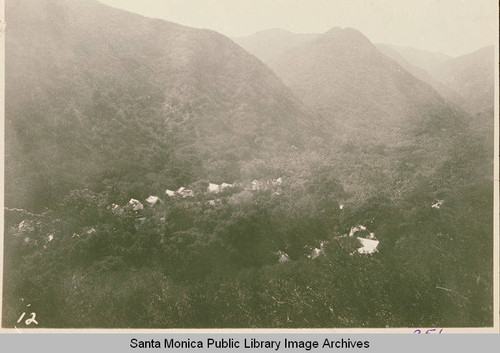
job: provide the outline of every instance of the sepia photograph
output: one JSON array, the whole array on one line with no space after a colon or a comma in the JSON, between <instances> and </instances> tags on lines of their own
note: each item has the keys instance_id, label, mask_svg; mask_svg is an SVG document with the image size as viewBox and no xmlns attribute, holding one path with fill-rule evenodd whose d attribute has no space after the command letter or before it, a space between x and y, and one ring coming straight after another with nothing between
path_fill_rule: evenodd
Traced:
<instances>
[{"instance_id":1,"label":"sepia photograph","mask_svg":"<svg viewBox=\"0 0 500 353\"><path fill-rule=\"evenodd\" d=\"M2 0L1 42L4 47L3 178L3 211L1 261L1 328L21 331L33 329L415 329L498 329L498 163L498 1L492 0Z\"/></svg>"}]
</instances>

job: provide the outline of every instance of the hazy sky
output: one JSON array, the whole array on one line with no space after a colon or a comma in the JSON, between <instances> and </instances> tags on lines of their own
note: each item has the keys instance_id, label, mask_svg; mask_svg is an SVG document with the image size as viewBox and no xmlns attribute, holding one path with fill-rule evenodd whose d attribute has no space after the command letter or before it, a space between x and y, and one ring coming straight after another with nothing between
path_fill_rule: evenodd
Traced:
<instances>
[{"instance_id":1,"label":"hazy sky","mask_svg":"<svg viewBox=\"0 0 500 353\"><path fill-rule=\"evenodd\" d=\"M402 45L442 52L450 55L457 56L496 42L498 10L496 0L99 0L103 3L147 16L159 18L193 27L213 29L228 36L245 36L261 30L272 28L282 28L298 33L322 33L335 26L353 27L364 33L372 42Z\"/></svg>"}]
</instances>

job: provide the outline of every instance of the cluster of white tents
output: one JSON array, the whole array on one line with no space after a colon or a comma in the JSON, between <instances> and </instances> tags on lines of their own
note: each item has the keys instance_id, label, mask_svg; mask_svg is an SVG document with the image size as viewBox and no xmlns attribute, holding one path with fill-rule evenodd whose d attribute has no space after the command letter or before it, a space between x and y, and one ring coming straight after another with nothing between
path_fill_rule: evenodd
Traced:
<instances>
[{"instance_id":1,"label":"cluster of white tents","mask_svg":"<svg viewBox=\"0 0 500 353\"><path fill-rule=\"evenodd\" d=\"M131 198L125 207L129 207L134 211L139 211L144 209L144 205L139 200L132 198ZM158 196L150 196L144 201L151 207L152 207L161 200ZM116 214L120 214L123 212L123 208L118 205L113 203L110 208L112 212Z\"/></svg>"},{"instance_id":2,"label":"cluster of white tents","mask_svg":"<svg viewBox=\"0 0 500 353\"><path fill-rule=\"evenodd\" d=\"M167 189L165 192L166 196L168 197L172 197L179 196L183 198L192 197L194 197L194 191L190 189L188 189L184 187L180 187L177 191L175 191Z\"/></svg>"},{"instance_id":3,"label":"cluster of white tents","mask_svg":"<svg viewBox=\"0 0 500 353\"><path fill-rule=\"evenodd\" d=\"M356 233L360 232L369 233L365 236L358 236L356 237L359 242L361 246L354 252L350 254L353 255L354 253L365 254L373 254L379 251L377 248L379 244L379 240L376 239L374 232L368 232L367 227L363 225L352 226L349 234L346 234L340 237L353 237ZM325 254L325 246L326 242L322 241L319 248L312 249L311 254L306 257L313 260ZM274 253L279 256L279 263L290 261L288 255L284 252L280 250ZM311 249L311 248L307 246L305 247Z\"/></svg>"},{"instance_id":4,"label":"cluster of white tents","mask_svg":"<svg viewBox=\"0 0 500 353\"><path fill-rule=\"evenodd\" d=\"M251 181L249 185L238 184L238 186L242 186L246 190L253 191L257 191L268 190L274 188L280 187L283 182L283 177L278 177L280 178L269 180L263 180L265 181L255 179ZM229 188L234 188L237 184L222 183L222 184L209 183L207 190L208 193L216 194L221 192Z\"/></svg>"},{"instance_id":5,"label":"cluster of white tents","mask_svg":"<svg viewBox=\"0 0 500 353\"><path fill-rule=\"evenodd\" d=\"M167 197L179 197L183 198L194 197L195 195L194 191L185 187L181 187L176 191L166 189L165 193ZM219 185L214 183L209 183L207 189L207 193L212 194L216 194L221 192L229 188L233 188L235 184L223 183ZM139 211L144 209L144 205L138 199L131 198L127 204L135 211ZM154 207L158 202L162 202L158 196L150 195L145 201L150 207ZM114 203L111 207L111 210L116 213L120 213L123 209L118 205ZM211 205L216 205L221 200L210 200L208 203Z\"/></svg>"},{"instance_id":6,"label":"cluster of white tents","mask_svg":"<svg viewBox=\"0 0 500 353\"><path fill-rule=\"evenodd\" d=\"M224 183L220 184L210 183L209 184L207 188L207 193L213 194L217 194L226 190L234 187L234 184Z\"/></svg>"},{"instance_id":7,"label":"cluster of white tents","mask_svg":"<svg viewBox=\"0 0 500 353\"><path fill-rule=\"evenodd\" d=\"M265 181L253 180L246 189L254 191L265 190L278 187L282 185L283 180L281 177L276 179ZM186 198L195 196L194 191L185 187L180 187L177 191L166 189L165 194L168 198L177 197ZM226 183L217 184L209 182L206 192L209 194L218 194L236 186L236 184ZM144 205L138 199L131 198L127 204L135 211L144 210ZM157 196L150 195L145 201L151 207L155 206L161 199ZM113 212L118 213L122 210L119 205L113 204L111 208ZM220 202L220 199L207 201L207 204L214 206Z\"/></svg>"}]
</instances>

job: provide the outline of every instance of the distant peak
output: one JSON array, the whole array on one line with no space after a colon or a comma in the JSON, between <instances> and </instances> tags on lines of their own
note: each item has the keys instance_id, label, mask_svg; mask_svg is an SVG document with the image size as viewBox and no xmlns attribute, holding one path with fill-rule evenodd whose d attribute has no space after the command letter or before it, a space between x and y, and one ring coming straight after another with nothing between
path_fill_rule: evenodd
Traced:
<instances>
[{"instance_id":1,"label":"distant peak","mask_svg":"<svg viewBox=\"0 0 500 353\"><path fill-rule=\"evenodd\" d=\"M355 28L349 27L342 28L337 26L338 27L334 27L323 34L323 36L329 37L333 37L335 38L348 40L354 42L360 42L371 43L369 39L365 35Z\"/></svg>"},{"instance_id":2,"label":"distant peak","mask_svg":"<svg viewBox=\"0 0 500 353\"><path fill-rule=\"evenodd\" d=\"M358 35L367 38L360 31L354 28L350 27L347 27L343 29L343 32L346 33Z\"/></svg>"},{"instance_id":3,"label":"distant peak","mask_svg":"<svg viewBox=\"0 0 500 353\"><path fill-rule=\"evenodd\" d=\"M255 34L266 33L282 33L291 34L293 33L285 29L279 28L269 28L271 29L262 30L255 33Z\"/></svg>"},{"instance_id":4,"label":"distant peak","mask_svg":"<svg viewBox=\"0 0 500 353\"><path fill-rule=\"evenodd\" d=\"M356 28L348 27L342 28L338 26L336 26L324 33L327 34L331 34L340 35L338 34L347 35L355 35L366 38L359 30L355 29Z\"/></svg>"},{"instance_id":5,"label":"distant peak","mask_svg":"<svg viewBox=\"0 0 500 353\"><path fill-rule=\"evenodd\" d=\"M243 38L249 37L262 38L267 38L271 37L278 38L294 36L295 34L285 29L279 28L273 28L271 29L267 29L256 32L248 36L242 37Z\"/></svg>"},{"instance_id":6,"label":"distant peak","mask_svg":"<svg viewBox=\"0 0 500 353\"><path fill-rule=\"evenodd\" d=\"M342 28L338 26L336 26L325 32L325 34L337 34L341 32L342 30Z\"/></svg>"}]
</instances>

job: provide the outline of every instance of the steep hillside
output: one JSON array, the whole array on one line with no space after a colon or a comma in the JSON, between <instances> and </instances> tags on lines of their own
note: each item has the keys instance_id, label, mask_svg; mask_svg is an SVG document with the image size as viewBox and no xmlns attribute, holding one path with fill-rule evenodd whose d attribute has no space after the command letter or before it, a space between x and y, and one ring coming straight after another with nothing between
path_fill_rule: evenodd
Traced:
<instances>
[{"instance_id":1,"label":"steep hillside","mask_svg":"<svg viewBox=\"0 0 500 353\"><path fill-rule=\"evenodd\" d=\"M385 190L393 197L398 194L419 175L430 175L452 155L456 153L460 138L467 135L465 123L461 111L452 107L429 85L413 76L397 63L383 54L358 30L334 28L319 37L290 49L277 60L272 67L290 89L309 106L316 108L322 119L324 130L335 136L330 157L337 166L342 182L348 191L370 193L379 193Z\"/></svg>"},{"instance_id":2,"label":"steep hillside","mask_svg":"<svg viewBox=\"0 0 500 353\"><path fill-rule=\"evenodd\" d=\"M493 150L493 115L494 93L494 46L482 48L472 53L455 58L444 59L442 55L434 55L434 63L432 67L427 66L432 74L417 66L410 64L400 52L402 48L379 44L376 47L385 54L395 60L404 68L415 76L434 87L447 102L457 105L471 115L468 119L471 128L484 139L484 144L489 150ZM415 61L424 67L426 63ZM433 57L428 56L428 65ZM402 54L410 54L403 50Z\"/></svg>"},{"instance_id":3,"label":"steep hillside","mask_svg":"<svg viewBox=\"0 0 500 353\"><path fill-rule=\"evenodd\" d=\"M283 53L294 46L315 38L320 35L315 33L301 34L293 33L283 29L270 29L255 33L245 37L232 38L236 43L268 65L272 64L273 61Z\"/></svg>"},{"instance_id":4,"label":"steep hillside","mask_svg":"<svg viewBox=\"0 0 500 353\"><path fill-rule=\"evenodd\" d=\"M2 327L21 329L35 327L19 318L22 313L36 313L39 328L244 328L421 327L491 327L493 323L493 252L492 187L478 141L469 135L461 113L448 106L436 91L379 51L358 30L338 28L288 49L276 62L278 71L293 92L265 65L230 40L212 31L193 29L116 10L90 0L8 0L7 9L6 203L4 229ZM303 108L293 91L310 107Z\"/></svg>"},{"instance_id":5,"label":"steep hillside","mask_svg":"<svg viewBox=\"0 0 500 353\"><path fill-rule=\"evenodd\" d=\"M380 127L367 132L371 134L387 135L387 131L379 128L386 127L397 133L401 128L421 128L424 123L433 121L440 124L454 124L454 118L458 118L458 113L448 106L432 87L411 75L398 64L378 51L376 47L357 30L335 28L315 39L289 50L276 61L273 68L291 90L308 105L317 109L328 122L335 123L337 128L357 129L362 126L369 128Z\"/></svg>"},{"instance_id":6,"label":"steep hillside","mask_svg":"<svg viewBox=\"0 0 500 353\"><path fill-rule=\"evenodd\" d=\"M473 115L492 109L493 103L494 77L494 47L492 46L482 48L474 52L454 58L448 57L438 53L432 53L410 48L405 48L382 44L376 44L379 50L396 61L404 68L415 76L433 86L442 96L451 100ZM410 53L421 53L416 58L423 57L427 53L426 59L418 60Z\"/></svg>"},{"instance_id":7,"label":"steep hillside","mask_svg":"<svg viewBox=\"0 0 500 353\"><path fill-rule=\"evenodd\" d=\"M291 144L299 146L303 129L300 121L305 114L295 99L271 70L224 36L212 31L194 29L160 20L146 18L102 5L95 1L22 0L7 2L6 13L8 24L6 46L6 112L7 166L6 204L13 207L43 207L53 205L61 195L75 187L104 187L103 183L119 183L135 195L147 192L145 188L159 189L210 177L222 180L234 180L241 177L241 169L251 160L264 157L270 152L286 152Z\"/></svg>"},{"instance_id":8,"label":"steep hillside","mask_svg":"<svg viewBox=\"0 0 500 353\"><path fill-rule=\"evenodd\" d=\"M442 64L436 74L436 77L449 87L459 93L465 100L464 107L472 114L481 113L485 111L493 111L494 97L494 65L495 55L493 46L489 46L478 50L472 53L451 59Z\"/></svg>"},{"instance_id":9,"label":"steep hillside","mask_svg":"<svg viewBox=\"0 0 500 353\"><path fill-rule=\"evenodd\" d=\"M402 56L405 60L414 65L423 69L433 75L439 72L441 65L453 58L448 55L444 54L443 53L403 46L393 45L388 46Z\"/></svg>"},{"instance_id":10,"label":"steep hillside","mask_svg":"<svg viewBox=\"0 0 500 353\"><path fill-rule=\"evenodd\" d=\"M464 98L461 96L451 88L447 86L421 67L412 64L408 61L392 46L384 44L375 44L378 50L398 63L407 71L417 78L429 84L445 99L448 104L455 104L461 107L464 103Z\"/></svg>"}]
</instances>

